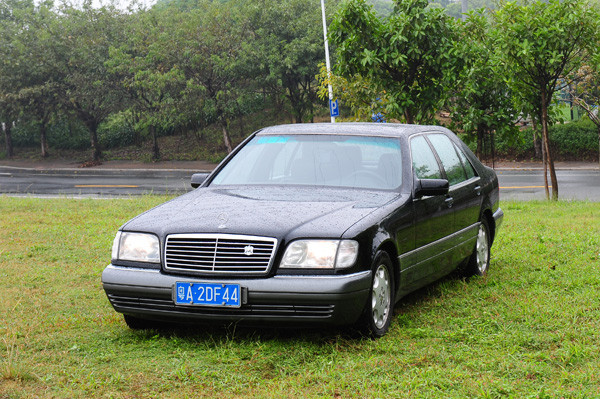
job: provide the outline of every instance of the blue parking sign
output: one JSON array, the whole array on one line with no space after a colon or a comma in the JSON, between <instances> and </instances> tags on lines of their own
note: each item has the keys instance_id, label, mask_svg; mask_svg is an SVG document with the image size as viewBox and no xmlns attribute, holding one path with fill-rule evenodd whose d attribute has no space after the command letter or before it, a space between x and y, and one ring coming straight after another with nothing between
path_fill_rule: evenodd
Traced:
<instances>
[{"instance_id":1,"label":"blue parking sign","mask_svg":"<svg viewBox=\"0 0 600 399\"><path fill-rule=\"evenodd\" d=\"M330 100L329 102L330 108L330 116L333 117L339 117L339 112L338 101L337 99L334 101Z\"/></svg>"}]
</instances>

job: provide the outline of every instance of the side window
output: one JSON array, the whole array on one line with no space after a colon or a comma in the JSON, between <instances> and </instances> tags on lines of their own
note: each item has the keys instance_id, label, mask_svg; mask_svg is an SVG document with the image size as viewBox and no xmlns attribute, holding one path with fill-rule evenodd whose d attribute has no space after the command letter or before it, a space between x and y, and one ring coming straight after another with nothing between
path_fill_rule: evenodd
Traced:
<instances>
[{"instance_id":1,"label":"side window","mask_svg":"<svg viewBox=\"0 0 600 399\"><path fill-rule=\"evenodd\" d=\"M423 136L417 136L411 140L411 152L414 172L419 179L441 179L442 175L435 157L429 145Z\"/></svg>"},{"instance_id":2,"label":"side window","mask_svg":"<svg viewBox=\"0 0 600 399\"><path fill-rule=\"evenodd\" d=\"M462 150L455 145L456 150L462 162L465 169L467 175L467 179L470 179L476 175L476 174L472 165Z\"/></svg>"},{"instance_id":3,"label":"side window","mask_svg":"<svg viewBox=\"0 0 600 399\"><path fill-rule=\"evenodd\" d=\"M445 170L450 186L454 185L467 180L465 170L452 142L448 137L442 134L432 134L427 136L435 149Z\"/></svg>"}]
</instances>

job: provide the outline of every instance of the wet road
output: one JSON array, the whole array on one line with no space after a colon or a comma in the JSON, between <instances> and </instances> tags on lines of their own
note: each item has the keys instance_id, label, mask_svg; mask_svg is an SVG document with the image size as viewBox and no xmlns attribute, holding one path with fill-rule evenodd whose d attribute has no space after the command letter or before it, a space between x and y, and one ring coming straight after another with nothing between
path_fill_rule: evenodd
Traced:
<instances>
[{"instance_id":1,"label":"wet road","mask_svg":"<svg viewBox=\"0 0 600 399\"><path fill-rule=\"evenodd\" d=\"M191 175L197 171L185 170L137 170L81 169L41 170L6 167L0 166L0 194L19 195L98 197L113 197L149 194L181 194L191 190L190 181ZM501 191L501 199L528 200L540 200L545 199L543 170L510 170L497 170ZM559 186L559 198L565 200L570 199L600 201L600 170L578 169L580 170L557 170Z\"/></svg>"},{"instance_id":2,"label":"wet road","mask_svg":"<svg viewBox=\"0 0 600 399\"><path fill-rule=\"evenodd\" d=\"M497 170L499 180L501 200L541 200L545 199L544 177L542 170ZM600 202L600 170L557 170L557 175L559 195L559 199L566 200L587 200ZM549 175L547 180L550 182Z\"/></svg>"},{"instance_id":3,"label":"wet road","mask_svg":"<svg viewBox=\"0 0 600 399\"><path fill-rule=\"evenodd\" d=\"M83 169L41 170L0 167L0 194L22 195L59 196L103 197L113 197L150 194L181 194L191 190L190 181L191 175L195 172L186 170L89 170Z\"/></svg>"}]
</instances>

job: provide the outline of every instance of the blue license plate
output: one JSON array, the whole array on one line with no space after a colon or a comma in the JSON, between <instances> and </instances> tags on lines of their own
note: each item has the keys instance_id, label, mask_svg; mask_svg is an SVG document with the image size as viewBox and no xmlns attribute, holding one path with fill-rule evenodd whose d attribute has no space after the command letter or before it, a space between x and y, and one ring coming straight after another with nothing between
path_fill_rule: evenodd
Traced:
<instances>
[{"instance_id":1,"label":"blue license plate","mask_svg":"<svg viewBox=\"0 0 600 399\"><path fill-rule=\"evenodd\" d=\"M239 284L211 283L200 283L176 282L173 293L175 304L180 305L210 306L215 307L228 307L239 308L241 305L241 289Z\"/></svg>"}]
</instances>

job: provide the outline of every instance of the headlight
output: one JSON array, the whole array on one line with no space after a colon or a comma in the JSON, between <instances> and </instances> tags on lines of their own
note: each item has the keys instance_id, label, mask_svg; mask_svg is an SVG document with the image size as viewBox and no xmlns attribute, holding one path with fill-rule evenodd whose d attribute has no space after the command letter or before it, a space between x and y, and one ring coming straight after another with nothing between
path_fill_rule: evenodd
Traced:
<instances>
[{"instance_id":1,"label":"headlight","mask_svg":"<svg viewBox=\"0 0 600 399\"><path fill-rule=\"evenodd\" d=\"M158 237L151 234L123 232L119 231L114 239L112 251L112 259L113 259L152 263L160 263L159 242Z\"/></svg>"},{"instance_id":2,"label":"headlight","mask_svg":"<svg viewBox=\"0 0 600 399\"><path fill-rule=\"evenodd\" d=\"M314 268L323 269L346 268L351 266L355 263L358 253L358 242L351 240L298 240L289 244L282 259L280 267L285 268Z\"/></svg>"}]
</instances>

